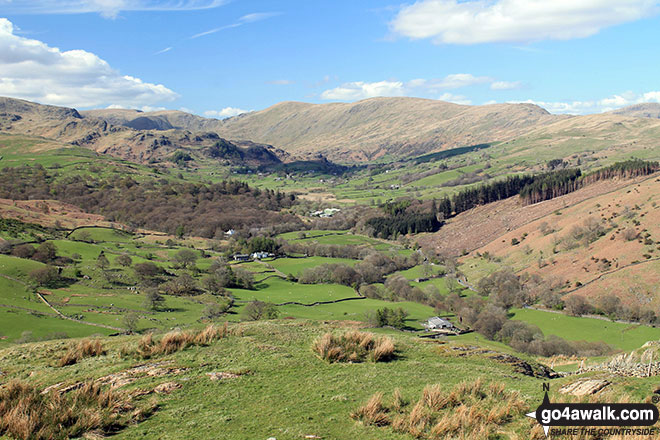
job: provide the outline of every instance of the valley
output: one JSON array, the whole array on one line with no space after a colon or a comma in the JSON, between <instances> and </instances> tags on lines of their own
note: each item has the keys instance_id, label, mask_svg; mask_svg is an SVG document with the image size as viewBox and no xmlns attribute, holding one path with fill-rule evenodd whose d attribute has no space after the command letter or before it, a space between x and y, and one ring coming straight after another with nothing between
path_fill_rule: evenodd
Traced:
<instances>
[{"instance_id":1,"label":"valley","mask_svg":"<svg viewBox=\"0 0 660 440\"><path fill-rule=\"evenodd\" d=\"M610 363L624 355L635 372L653 360L660 340L660 241L658 121L635 113L558 117L530 104L469 106L406 98L371 99L351 104L282 103L265 110L218 121L175 111L75 110L2 98L0 122L0 383L33 396L57 392L63 399L104 386L133 409L134 417L104 412L92 428L59 432L60 439L92 432L122 438L367 438L380 439L441 438L544 438L542 429L521 415L540 403L543 382L551 383L553 393L578 381L608 379L600 398L648 400L657 377L611 373ZM475 409L483 402L493 419L472 414L452 429L447 415L453 409L434 407L423 400L434 392L440 398L459 395ZM0 434L10 438L48 438L24 430L0 407ZM453 329L437 333L426 328L434 315L449 321ZM53 426L41 412L32 419L34 426ZM485 396L482 387L497 393L511 408ZM417 419L418 406L427 412L423 422Z\"/></svg>"}]
</instances>

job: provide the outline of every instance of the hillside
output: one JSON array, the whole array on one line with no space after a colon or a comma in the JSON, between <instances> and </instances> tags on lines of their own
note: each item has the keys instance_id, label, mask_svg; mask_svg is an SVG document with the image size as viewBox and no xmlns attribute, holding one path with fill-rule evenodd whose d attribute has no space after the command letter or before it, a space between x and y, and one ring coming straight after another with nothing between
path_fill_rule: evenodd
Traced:
<instances>
[{"instance_id":1,"label":"hillside","mask_svg":"<svg viewBox=\"0 0 660 440\"><path fill-rule=\"evenodd\" d=\"M214 132L195 131L175 129L166 123L146 122L141 126L137 123L136 128L114 124L116 120L112 119L108 121L93 117L84 117L75 109L38 104L18 99L0 98L0 133L26 135L46 138L91 149L97 152L140 163L166 160L179 150L191 155L193 159L208 158L219 164L258 166L270 166L280 164L287 154L268 145L256 144L248 141L232 142L221 138ZM128 110L120 111L111 110L118 114L135 112Z\"/></svg>"},{"instance_id":2,"label":"hillside","mask_svg":"<svg viewBox=\"0 0 660 440\"><path fill-rule=\"evenodd\" d=\"M660 103L644 103L642 104L636 104L619 109L609 112L613 114L634 117L657 119L660 118Z\"/></svg>"},{"instance_id":3,"label":"hillside","mask_svg":"<svg viewBox=\"0 0 660 440\"><path fill-rule=\"evenodd\" d=\"M471 253L461 259L463 271L475 282L491 272L509 267L518 274L539 275L546 285L555 287L563 294L578 294L590 299L593 304L599 304L603 297L612 295L618 298L623 305L655 310L660 306L660 292L657 287L660 266L657 241L660 237L660 214L657 194L660 194L660 181L657 174L647 178L599 182L562 197L523 207L517 197L480 207L458 216L440 231L421 240L428 245L434 244L439 252L460 253L459 247ZM470 232L480 230L479 238ZM591 236L588 230L598 231ZM446 245L454 242L453 249ZM463 237L475 237L470 241Z\"/></svg>"},{"instance_id":4,"label":"hillside","mask_svg":"<svg viewBox=\"0 0 660 440\"><path fill-rule=\"evenodd\" d=\"M139 130L160 130L179 129L193 131L217 131L222 124L220 120L202 117L181 111L171 110L148 112L144 112L139 110L125 109L94 109L80 112L83 117L90 119L101 119L113 125L123 126L133 128Z\"/></svg>"},{"instance_id":5,"label":"hillside","mask_svg":"<svg viewBox=\"0 0 660 440\"><path fill-rule=\"evenodd\" d=\"M309 104L297 102L283 102L261 111L249 113L225 120L218 130L221 136L269 143L291 152L321 152L335 159L366 161L376 159L386 155L407 156L461 146L497 141L514 137L536 126L546 124L566 117L551 115L540 107L528 104L500 104L481 106L467 106L432 100L413 98L373 98L352 103Z\"/></svg>"}]
</instances>

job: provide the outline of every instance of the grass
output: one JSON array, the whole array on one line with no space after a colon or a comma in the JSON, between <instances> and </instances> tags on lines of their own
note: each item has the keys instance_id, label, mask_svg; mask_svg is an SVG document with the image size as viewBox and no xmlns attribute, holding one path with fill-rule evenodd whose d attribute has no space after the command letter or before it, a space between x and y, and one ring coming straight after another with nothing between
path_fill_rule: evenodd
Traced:
<instances>
[{"instance_id":1,"label":"grass","mask_svg":"<svg viewBox=\"0 0 660 440\"><path fill-rule=\"evenodd\" d=\"M158 396L158 411L145 421L125 427L116 435L117 439L157 438L176 439L194 438L242 440L275 437L279 440L292 440L314 435L324 438L358 438L368 440L412 440L408 434L365 426L350 419L350 413L377 391L389 396L398 387L404 400L411 401L422 392L428 382L441 383L450 388L476 372L486 377L499 377L511 388L523 392L531 402L537 403L542 395L539 380L513 374L511 367L480 356L452 357L438 354L436 344L419 340L416 336L395 332L387 333L397 347L397 358L389 362L330 363L319 358L309 349L314 340L329 332L339 334L350 329L312 321L282 321L239 324L240 334L206 346L193 346L146 361L120 356L121 347L138 345L140 335L103 339L108 355L92 358L68 368L51 368L52 360L69 344L55 341L0 350L0 369L7 374L6 380L36 372L30 379L39 390L53 384L95 380L106 375L120 373L139 365L166 365L187 370L180 375L160 376L141 375L132 383L117 390L137 393L142 390L150 390L161 383L174 381L184 387L173 396ZM208 372L232 372L241 377L211 382Z\"/></svg>"},{"instance_id":2,"label":"grass","mask_svg":"<svg viewBox=\"0 0 660 440\"><path fill-rule=\"evenodd\" d=\"M356 409L351 416L367 425L382 427L389 426L395 431L407 433L416 438L441 439L459 438L479 440L489 438L497 432L511 432L512 427L507 425L526 411L527 405L519 392L506 390L506 385L500 382L487 382L478 377L476 380L460 383L447 393L443 385L437 384L425 387L417 403L409 405L403 400L398 389L394 391L390 405L384 404L382 392L376 392L366 404Z\"/></svg>"},{"instance_id":3,"label":"grass","mask_svg":"<svg viewBox=\"0 0 660 440\"><path fill-rule=\"evenodd\" d=\"M601 341L621 350L630 351L638 348L648 341L655 340L660 340L660 329L641 325L622 324L605 320L581 317L573 317L562 314L528 309L513 309L513 319L524 321L537 326L543 331L546 336L555 335L568 340L580 340L596 342Z\"/></svg>"},{"instance_id":4,"label":"grass","mask_svg":"<svg viewBox=\"0 0 660 440\"><path fill-rule=\"evenodd\" d=\"M103 389L98 385L88 382L70 392L61 394L55 391L45 394L40 390L25 382L14 380L0 389L0 434L7 434L14 438L27 440L38 439L48 440L74 438L89 434L97 437L112 433L128 425L142 420L150 414L153 408L136 407L130 396L123 393Z\"/></svg>"},{"instance_id":5,"label":"grass","mask_svg":"<svg viewBox=\"0 0 660 440\"><path fill-rule=\"evenodd\" d=\"M349 331L339 335L334 335L331 333L326 333L315 341L312 348L321 358L329 362L363 362L368 359L374 362L380 362L392 360L395 355L395 346L393 341L390 337L384 336L377 338L372 334L358 331Z\"/></svg>"},{"instance_id":6,"label":"grass","mask_svg":"<svg viewBox=\"0 0 660 440\"><path fill-rule=\"evenodd\" d=\"M421 322L436 314L434 309L428 306L412 302L393 302L371 299L362 299L331 304L327 304L311 307L307 307L295 305L290 305L278 307L282 317L292 317L302 319L325 320L341 320L364 321L368 312L372 312L385 307L392 308L396 308L400 307L407 311L408 315L405 321L406 326L417 329L422 329Z\"/></svg>"},{"instance_id":7,"label":"grass","mask_svg":"<svg viewBox=\"0 0 660 440\"><path fill-rule=\"evenodd\" d=\"M293 301L308 304L320 301L330 301L345 298L356 297L357 293L351 288L346 286L333 284L323 285L306 285L295 283L276 277L272 277L256 285L257 290L234 289L230 289L237 299L248 301L257 300L274 303L281 303Z\"/></svg>"},{"instance_id":8,"label":"grass","mask_svg":"<svg viewBox=\"0 0 660 440\"><path fill-rule=\"evenodd\" d=\"M282 272L288 275L290 274L295 276L298 275L308 268L312 268L324 264L338 263L345 264L352 266L356 264L359 260L340 258L319 257L313 256L315 257L299 258L289 258L279 259L269 262L270 265Z\"/></svg>"},{"instance_id":9,"label":"grass","mask_svg":"<svg viewBox=\"0 0 660 440\"><path fill-rule=\"evenodd\" d=\"M231 334L225 321L224 326L220 328L213 325L208 326L202 330L197 330L181 331L177 330L167 333L159 341L154 340L153 334L149 333L143 336L140 340L135 354L144 359L148 359L155 356L169 354L186 349L191 346L204 346L223 338ZM130 354L124 350L123 354Z\"/></svg>"},{"instance_id":10,"label":"grass","mask_svg":"<svg viewBox=\"0 0 660 440\"><path fill-rule=\"evenodd\" d=\"M98 339L84 339L76 344L72 345L69 349L59 360L57 365L61 367L73 365L85 358L105 355L106 351L103 346L102 342Z\"/></svg>"},{"instance_id":11,"label":"grass","mask_svg":"<svg viewBox=\"0 0 660 440\"><path fill-rule=\"evenodd\" d=\"M123 440L143 438L243 440L274 437L280 440L296 440L312 434L322 438L356 438L368 440L413 440L410 427L421 430L421 420L429 416L422 432L431 439L431 429L451 431L473 420L489 427L488 418L501 424L501 438L531 438L531 424L516 410L504 410L506 403L521 403L507 397L515 393L527 409L537 407L543 397L542 380L515 373L511 365L496 362L478 350L466 356L463 351L451 349L461 344L451 339L446 343L424 340L402 332L387 331L397 350L397 357L388 362L333 363L320 359L309 347L326 333L340 335L355 328L349 323L280 320L238 324L234 335L205 346L191 345L185 349L161 354L149 361L119 355L124 347L138 347L141 336L124 336L102 339L108 355L90 358L68 368L51 368L53 361L70 343L54 341L0 349L0 367L7 382L30 375L31 386L39 390L53 384L87 383L114 374L120 375L137 367L154 368L153 372L135 376L132 382L119 388L117 392L138 395L165 383L179 384L182 388L173 395L153 395L159 410L146 420L123 427L114 437ZM619 378L614 380L613 391L630 393L635 401L643 401L658 378ZM381 427L350 418L376 394L381 393L380 408L384 410L389 424ZM551 381L551 401L564 401L566 397L556 393L562 385L574 381L575 376ZM498 351L498 347L471 341L471 345ZM210 380L211 373L226 373L221 380ZM450 411L455 417L436 427ZM480 387L472 380L463 384L469 378L483 377ZM502 382L505 388L504 392L491 382Z\"/></svg>"}]
</instances>

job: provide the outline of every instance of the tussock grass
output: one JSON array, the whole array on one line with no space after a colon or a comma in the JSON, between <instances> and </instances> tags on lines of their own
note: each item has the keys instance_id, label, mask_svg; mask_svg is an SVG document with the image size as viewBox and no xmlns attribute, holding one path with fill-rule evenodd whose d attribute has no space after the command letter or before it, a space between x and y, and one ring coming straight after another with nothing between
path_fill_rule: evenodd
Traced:
<instances>
[{"instance_id":1,"label":"tussock grass","mask_svg":"<svg viewBox=\"0 0 660 440\"><path fill-rule=\"evenodd\" d=\"M19 439L69 439L92 434L99 437L116 432L131 423L142 421L154 411L154 407L137 407L127 394L103 389L98 385L91 382L83 384L79 388L64 394L53 392L45 394L31 385L15 379L0 388L0 436L5 435Z\"/></svg>"},{"instance_id":2,"label":"tussock grass","mask_svg":"<svg viewBox=\"0 0 660 440\"><path fill-rule=\"evenodd\" d=\"M76 363L85 358L105 355L106 351L103 345L99 339L85 339L76 344L71 346L68 350L59 360L57 364L60 367L77 364Z\"/></svg>"},{"instance_id":3,"label":"tussock grass","mask_svg":"<svg viewBox=\"0 0 660 440\"><path fill-rule=\"evenodd\" d=\"M395 431L409 434L416 438L435 439L485 439L503 429L514 417L524 413L527 407L518 392L505 390L504 384L498 383L486 384L481 378L470 382L464 382L447 391L439 384L426 386L419 400L409 410L398 390L393 393L391 404L385 405L382 393L375 393L367 403L352 413L351 417L366 424L384 427L389 426Z\"/></svg>"},{"instance_id":4,"label":"tussock grass","mask_svg":"<svg viewBox=\"0 0 660 440\"><path fill-rule=\"evenodd\" d=\"M205 329L197 331L174 331L167 333L159 340L155 340L151 333L144 335L140 340L135 354L144 359L147 359L157 355L170 354L184 349L191 346L205 346L215 341L231 335L231 333L226 322L223 327L218 327L214 325L209 325Z\"/></svg>"},{"instance_id":5,"label":"tussock grass","mask_svg":"<svg viewBox=\"0 0 660 440\"><path fill-rule=\"evenodd\" d=\"M362 362L369 359L375 362L381 362L388 361L394 358L395 354L395 346L394 341L390 338L385 336L377 338L373 334L356 331L348 331L338 336L331 333L327 333L317 339L314 343L312 349L323 359L329 362Z\"/></svg>"}]
</instances>

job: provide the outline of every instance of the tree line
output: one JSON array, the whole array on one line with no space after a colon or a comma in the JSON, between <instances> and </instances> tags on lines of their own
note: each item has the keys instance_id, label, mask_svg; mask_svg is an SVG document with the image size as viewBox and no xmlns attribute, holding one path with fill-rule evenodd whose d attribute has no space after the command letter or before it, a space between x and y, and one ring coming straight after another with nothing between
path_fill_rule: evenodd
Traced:
<instances>
[{"instance_id":1,"label":"tree line","mask_svg":"<svg viewBox=\"0 0 660 440\"><path fill-rule=\"evenodd\" d=\"M110 221L121 222L133 227L147 228L177 235L189 234L210 238L222 238L228 229L261 228L280 224L301 223L295 215L282 212L297 203L295 195L267 189L252 188L245 183L231 180L210 184L169 181L165 179L136 180L129 176L114 176L106 178L91 176L62 176L38 165L0 169L0 197L16 200L45 199L56 199L75 205L88 212L104 215Z\"/></svg>"}]
</instances>

